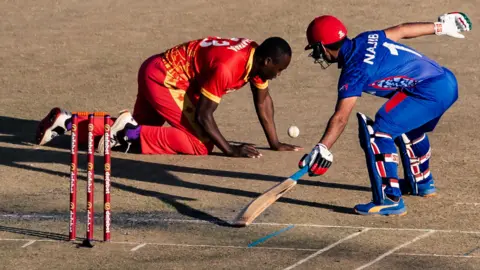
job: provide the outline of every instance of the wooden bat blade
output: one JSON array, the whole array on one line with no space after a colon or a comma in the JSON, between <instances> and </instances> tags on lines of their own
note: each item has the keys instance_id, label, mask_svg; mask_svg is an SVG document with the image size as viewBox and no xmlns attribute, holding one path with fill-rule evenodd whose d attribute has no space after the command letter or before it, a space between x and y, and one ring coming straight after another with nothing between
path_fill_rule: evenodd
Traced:
<instances>
[{"instance_id":1,"label":"wooden bat blade","mask_svg":"<svg viewBox=\"0 0 480 270\"><path fill-rule=\"evenodd\" d=\"M234 221L234 225L239 226L247 226L252 223L255 218L259 216L262 212L277 200L285 193L295 186L297 182L290 179L288 179L268 190L258 197L251 202L242 210Z\"/></svg>"},{"instance_id":2,"label":"wooden bat blade","mask_svg":"<svg viewBox=\"0 0 480 270\"><path fill-rule=\"evenodd\" d=\"M297 180L304 174L308 171L308 167L303 168L289 178L278 184L269 189L252 201L245 207L239 213L232 223L235 226L241 227L250 225L253 221L256 218L266 209L297 184Z\"/></svg>"}]
</instances>

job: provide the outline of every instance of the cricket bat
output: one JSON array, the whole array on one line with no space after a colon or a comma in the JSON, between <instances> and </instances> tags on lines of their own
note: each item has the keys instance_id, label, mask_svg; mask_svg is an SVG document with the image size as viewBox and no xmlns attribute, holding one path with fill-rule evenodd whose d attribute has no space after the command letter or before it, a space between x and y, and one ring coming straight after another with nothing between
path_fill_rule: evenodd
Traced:
<instances>
[{"instance_id":1,"label":"cricket bat","mask_svg":"<svg viewBox=\"0 0 480 270\"><path fill-rule=\"evenodd\" d=\"M252 201L245 207L241 211L231 224L237 227L242 227L247 226L253 222L262 212L276 201L287 192L293 188L297 183L298 179L308 172L308 166L305 166L287 179L269 189Z\"/></svg>"}]
</instances>

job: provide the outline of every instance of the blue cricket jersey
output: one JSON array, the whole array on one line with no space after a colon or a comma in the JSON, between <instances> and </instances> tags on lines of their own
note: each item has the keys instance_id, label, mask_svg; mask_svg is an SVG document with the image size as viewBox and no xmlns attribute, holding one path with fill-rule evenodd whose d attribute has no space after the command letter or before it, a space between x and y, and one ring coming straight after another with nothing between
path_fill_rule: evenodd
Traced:
<instances>
[{"instance_id":1,"label":"blue cricket jersey","mask_svg":"<svg viewBox=\"0 0 480 270\"><path fill-rule=\"evenodd\" d=\"M339 53L339 66L342 70L338 84L338 93L339 99L355 96L360 96L364 92L381 97L389 98L401 88L412 89L419 83L424 80L444 74L444 69L437 63L411 48L407 46L393 41L387 38L384 31L371 31L362 33L353 39L347 39L343 45ZM422 92L420 88L416 95L422 96Z\"/></svg>"}]
</instances>

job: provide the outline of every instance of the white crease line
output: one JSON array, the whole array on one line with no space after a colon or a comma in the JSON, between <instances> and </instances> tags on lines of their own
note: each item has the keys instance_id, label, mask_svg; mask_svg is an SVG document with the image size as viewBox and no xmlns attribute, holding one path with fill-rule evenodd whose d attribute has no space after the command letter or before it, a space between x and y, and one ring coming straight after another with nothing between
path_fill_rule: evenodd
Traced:
<instances>
[{"instance_id":1,"label":"white crease line","mask_svg":"<svg viewBox=\"0 0 480 270\"><path fill-rule=\"evenodd\" d=\"M140 244L131 249L130 251L135 251L147 245L146 243L141 243L143 244Z\"/></svg>"},{"instance_id":2,"label":"white crease line","mask_svg":"<svg viewBox=\"0 0 480 270\"><path fill-rule=\"evenodd\" d=\"M20 238L16 239L8 238L0 238L0 241L31 241L48 242L63 242L60 240L44 239L24 239Z\"/></svg>"},{"instance_id":3,"label":"white crease line","mask_svg":"<svg viewBox=\"0 0 480 270\"><path fill-rule=\"evenodd\" d=\"M377 227L350 226L346 225L345 226L339 225L329 225L315 224L311 224L279 223L274 223L261 222L257 223L253 223L248 226L288 226L293 225L296 227L328 228L351 229L357 229L361 230L364 229L375 230L398 231L411 231L428 232L433 231L441 233L451 233L474 234L480 234L480 231L473 231L451 230L434 229L424 228L401 228ZM162 221L168 222L179 223L208 224L212 222L201 220L193 220L171 219L163 219Z\"/></svg>"},{"instance_id":4,"label":"white crease line","mask_svg":"<svg viewBox=\"0 0 480 270\"><path fill-rule=\"evenodd\" d=\"M440 254L425 254L407 253L396 253L393 255L404 256L412 256L431 257L442 257L461 258L480 258L480 256L470 255L458 255Z\"/></svg>"},{"instance_id":5,"label":"white crease line","mask_svg":"<svg viewBox=\"0 0 480 270\"><path fill-rule=\"evenodd\" d=\"M222 248L243 249L257 249L276 250L297 251L317 251L317 249L297 248L275 247L253 247L243 246L223 245L219 245L197 244L187 244L165 243L147 243L125 242L115 242L113 241L109 243L118 244L129 244L133 245L137 244L142 245L142 244L147 245L171 246L186 247L197 247L218 248Z\"/></svg>"},{"instance_id":6,"label":"white crease line","mask_svg":"<svg viewBox=\"0 0 480 270\"><path fill-rule=\"evenodd\" d=\"M46 218L52 219L57 218L60 216L52 215L34 215L24 214L26 215L18 214L2 214L4 215L0 215L0 217L11 218L22 218L26 219L41 218Z\"/></svg>"},{"instance_id":7,"label":"white crease line","mask_svg":"<svg viewBox=\"0 0 480 270\"><path fill-rule=\"evenodd\" d=\"M0 239L2 241L33 241L30 239L12 239L9 238L5 239Z\"/></svg>"},{"instance_id":8,"label":"white crease line","mask_svg":"<svg viewBox=\"0 0 480 270\"><path fill-rule=\"evenodd\" d=\"M431 231L431 229L408 228L399 228L377 227L371 227L355 226L351 226L345 225L347 226L337 225L332 225L312 224L292 224L299 227L325 228L331 228L352 229L361 229L378 230L382 230L403 231ZM288 224L276 223L252 223L252 225L262 226L284 226Z\"/></svg>"},{"instance_id":9,"label":"white crease line","mask_svg":"<svg viewBox=\"0 0 480 270\"><path fill-rule=\"evenodd\" d=\"M428 232L433 231L443 233L453 233L474 234L480 234L480 231L472 231L450 230L439 230L435 229L415 228L406 228L374 227L352 226L331 225L311 224L292 224L270 223L254 223L251 225L256 225L277 226L294 225L300 227L326 228L330 228L351 229L365 229L374 230L397 231L409 231Z\"/></svg>"},{"instance_id":10,"label":"white crease line","mask_svg":"<svg viewBox=\"0 0 480 270\"><path fill-rule=\"evenodd\" d=\"M276 247L254 247L250 248L247 246L218 245L198 244L187 244L165 243L160 243L150 242L146 243L142 242L113 241L108 242L114 244L124 244L141 246L140 248L146 245L172 246L187 247L198 247L221 248L245 249L256 249L275 250L298 251L316 251L319 249L298 248ZM59 240L43 239L34 239L36 240L28 239L4 239L0 238L0 241L27 241L50 242L59 242L72 243L68 241Z\"/></svg>"},{"instance_id":11,"label":"white crease line","mask_svg":"<svg viewBox=\"0 0 480 270\"><path fill-rule=\"evenodd\" d=\"M248 246L239 246L219 245L197 244L186 244L164 243L157 243L153 242L143 243L137 242L115 241L111 241L110 244L119 244L138 245L133 248L139 247L136 249L138 249L146 245L172 246L185 247L195 247L218 248L247 249L255 249L274 250L297 251L318 251L318 249L298 248L274 247L256 247L248 248ZM392 255L401 256L410 256L441 257L464 258L480 258L480 256L468 255L457 255L427 254L405 253L396 253ZM2 239L0 237L0 241L28 241L28 243L24 244L22 248L26 247L36 242L57 242L72 243L68 241L46 239L14 239L10 238ZM348 239L342 240L344 241Z\"/></svg>"},{"instance_id":12,"label":"white crease line","mask_svg":"<svg viewBox=\"0 0 480 270\"><path fill-rule=\"evenodd\" d=\"M476 206L480 206L480 203L470 203L464 202L466 203L458 202L460 203L455 203L455 205L469 205Z\"/></svg>"},{"instance_id":13,"label":"white crease line","mask_svg":"<svg viewBox=\"0 0 480 270\"><path fill-rule=\"evenodd\" d=\"M416 237L413 239L392 249L381 255L372 261L362 266L355 269L355 270L359 270L364 269L372 265L386 257L398 250L407 246L430 235L434 233L436 231L430 231L426 233Z\"/></svg>"},{"instance_id":14,"label":"white crease line","mask_svg":"<svg viewBox=\"0 0 480 270\"><path fill-rule=\"evenodd\" d=\"M362 231L351 234L348 236L322 249L321 249L307 257L288 267L283 270L289 270L294 268L315 257L331 249L345 241L346 241L355 237L359 235L364 232L368 231L370 229L363 229Z\"/></svg>"},{"instance_id":15,"label":"white crease line","mask_svg":"<svg viewBox=\"0 0 480 270\"><path fill-rule=\"evenodd\" d=\"M38 240L32 240L23 245L22 246L21 248L24 248L29 246L30 245L31 245L37 241Z\"/></svg>"},{"instance_id":16,"label":"white crease line","mask_svg":"<svg viewBox=\"0 0 480 270\"><path fill-rule=\"evenodd\" d=\"M260 222L258 223L253 223L249 226L288 226L293 225L296 227L328 228L351 229L357 229L361 230L363 229L376 230L399 231L413 231L426 232L433 231L441 233L451 233L474 234L480 234L480 231L451 230L440 229L422 228L406 228L384 227L372 227L341 225L333 225L311 224L277 223ZM197 220L169 219L159 219L155 218L147 219L134 219L130 218L127 220L134 221L140 220L143 221L155 221L164 222L181 223L204 224L213 224L212 222L203 220ZM60 216L49 215L45 215L41 216L37 215L25 215L9 214L0 215L0 220L2 217L19 218L32 218L30 219L39 218L57 218Z\"/></svg>"},{"instance_id":17,"label":"white crease line","mask_svg":"<svg viewBox=\"0 0 480 270\"><path fill-rule=\"evenodd\" d=\"M115 241L111 241L110 244L121 244L136 245L131 251L137 250L147 245L169 246L188 247L196 247L217 248L221 248L244 249L255 249L274 250L297 251L316 251L319 249L298 248L276 247L254 247L250 248L247 246L218 245L198 244L187 244L165 243L157 243L153 242L143 243L137 242ZM57 242L72 243L68 241L45 239L2 239L0 237L0 241L30 241L27 244L35 242Z\"/></svg>"}]
</instances>

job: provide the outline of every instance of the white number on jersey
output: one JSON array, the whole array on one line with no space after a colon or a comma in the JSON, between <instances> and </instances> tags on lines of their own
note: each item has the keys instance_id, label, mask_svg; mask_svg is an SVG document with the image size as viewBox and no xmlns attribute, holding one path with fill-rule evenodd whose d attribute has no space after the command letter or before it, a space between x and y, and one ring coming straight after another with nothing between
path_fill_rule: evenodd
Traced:
<instances>
[{"instance_id":1,"label":"white number on jersey","mask_svg":"<svg viewBox=\"0 0 480 270\"><path fill-rule=\"evenodd\" d=\"M230 41L238 42L239 38L223 39L222 38L214 39L204 38L200 44L201 47L218 46L229 46L231 45Z\"/></svg>"},{"instance_id":2,"label":"white number on jersey","mask_svg":"<svg viewBox=\"0 0 480 270\"><path fill-rule=\"evenodd\" d=\"M399 54L398 50L408 52L416 55L420 57L422 57L422 55L415 51L405 47L399 45L386 42L385 41L382 45L387 48L388 48L392 56L393 55L398 56Z\"/></svg>"}]
</instances>

